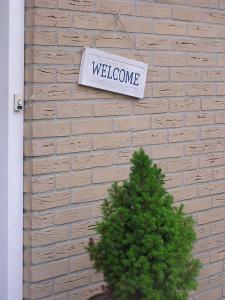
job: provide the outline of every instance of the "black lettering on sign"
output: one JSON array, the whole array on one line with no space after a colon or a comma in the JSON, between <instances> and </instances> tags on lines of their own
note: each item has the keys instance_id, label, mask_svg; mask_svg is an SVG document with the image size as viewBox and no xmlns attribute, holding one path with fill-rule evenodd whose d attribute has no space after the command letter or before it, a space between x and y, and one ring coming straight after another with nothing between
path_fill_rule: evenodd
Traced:
<instances>
[{"instance_id":1,"label":"black lettering on sign","mask_svg":"<svg viewBox=\"0 0 225 300\"><path fill-rule=\"evenodd\" d=\"M118 80L122 83L127 83L131 85L139 86L139 82L140 74L129 71L122 68L120 69L117 67L114 68L110 65L99 63L94 62L96 61L92 61L93 73L93 75L100 76L104 78L111 79L115 80L113 81L118 81Z\"/></svg>"}]
</instances>

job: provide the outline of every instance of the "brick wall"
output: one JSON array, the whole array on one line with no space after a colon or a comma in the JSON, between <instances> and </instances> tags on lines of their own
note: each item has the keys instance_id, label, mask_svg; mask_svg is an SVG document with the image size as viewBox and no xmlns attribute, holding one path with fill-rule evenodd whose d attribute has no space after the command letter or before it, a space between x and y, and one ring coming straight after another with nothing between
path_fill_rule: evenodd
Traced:
<instances>
[{"instance_id":1,"label":"brick wall","mask_svg":"<svg viewBox=\"0 0 225 300\"><path fill-rule=\"evenodd\" d=\"M225 298L225 272L224 268L225 248L225 111L225 0L145 0L28 0L26 4L25 97L26 105L25 120L24 202L25 208L24 229L24 299L73 300L85 300L101 290L102 275L94 273L85 250L89 237L94 234L93 226L100 216L99 206L106 195L107 189L112 181L126 179L129 171L129 160L133 151L141 146L161 165L166 175L167 186L177 201L185 204L186 211L193 214L197 221L198 240L195 247L195 255L201 259L204 265L199 280L200 285L197 293L190 295L192 300L217 300ZM149 69L144 100L140 100L77 85L81 53L84 46L96 47L112 53L147 62Z\"/></svg>"}]
</instances>

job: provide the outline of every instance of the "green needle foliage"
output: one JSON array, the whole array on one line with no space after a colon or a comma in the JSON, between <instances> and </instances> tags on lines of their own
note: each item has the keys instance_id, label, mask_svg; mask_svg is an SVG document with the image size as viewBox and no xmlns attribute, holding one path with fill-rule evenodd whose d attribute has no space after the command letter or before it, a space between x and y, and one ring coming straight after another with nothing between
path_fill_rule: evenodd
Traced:
<instances>
[{"instance_id":1,"label":"green needle foliage","mask_svg":"<svg viewBox=\"0 0 225 300\"><path fill-rule=\"evenodd\" d=\"M200 268L200 262L192 257L192 250L196 237L193 218L183 213L183 206L173 207L173 197L164 188L164 176L158 166L145 154L144 149L134 152L131 161L132 165L129 179L120 186L115 182L109 191L109 197L102 206L103 218L96 226L100 239L95 244L92 239L89 244L88 251L96 269L104 273L105 279L113 293L114 299L119 300L184 300L188 299L188 291L196 289L197 285L196 277Z\"/></svg>"}]
</instances>

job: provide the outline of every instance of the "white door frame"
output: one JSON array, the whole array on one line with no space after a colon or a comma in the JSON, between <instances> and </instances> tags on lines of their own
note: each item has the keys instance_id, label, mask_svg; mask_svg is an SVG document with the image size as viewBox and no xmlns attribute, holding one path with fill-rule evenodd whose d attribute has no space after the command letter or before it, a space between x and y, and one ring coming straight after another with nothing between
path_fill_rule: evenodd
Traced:
<instances>
[{"instance_id":1,"label":"white door frame","mask_svg":"<svg viewBox=\"0 0 225 300\"><path fill-rule=\"evenodd\" d=\"M0 263L0 299L9 300L22 300L23 275L23 112L14 112L14 94L19 94L23 95L24 75L24 0L1 0L0 7L0 204L0 234L1 238Z\"/></svg>"}]
</instances>

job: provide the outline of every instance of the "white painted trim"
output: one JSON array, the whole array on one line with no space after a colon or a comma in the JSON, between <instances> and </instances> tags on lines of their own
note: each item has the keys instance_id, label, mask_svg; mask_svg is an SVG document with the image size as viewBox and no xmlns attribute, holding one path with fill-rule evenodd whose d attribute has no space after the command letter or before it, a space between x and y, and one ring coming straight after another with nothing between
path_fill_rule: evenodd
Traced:
<instances>
[{"instance_id":1,"label":"white painted trim","mask_svg":"<svg viewBox=\"0 0 225 300\"><path fill-rule=\"evenodd\" d=\"M21 300L23 293L23 210L23 112L14 112L14 94L23 94L24 84L24 4L24 0L10 0L9 15L9 112L8 153L9 157L8 162L8 243L8 300Z\"/></svg>"},{"instance_id":2,"label":"white painted trim","mask_svg":"<svg viewBox=\"0 0 225 300\"><path fill-rule=\"evenodd\" d=\"M1 144L4 148L0 152L1 157L0 176L0 187L3 191L1 198L0 220L2 217L0 233L4 238L1 244L0 261L0 268L3 268L0 272L0 299L9 300L22 300L23 280L23 182L23 112L16 113L13 109L14 93L23 94L24 78L24 0L1 0L0 11L1 23L0 38L1 36L0 52L5 54L0 70L0 80L4 79L4 84L0 84L0 102L1 106L0 119L0 129L3 129L5 135L2 140L3 133L0 133ZM1 258L1 252L5 254ZM4 41L2 44L2 37L4 37Z\"/></svg>"}]
</instances>

